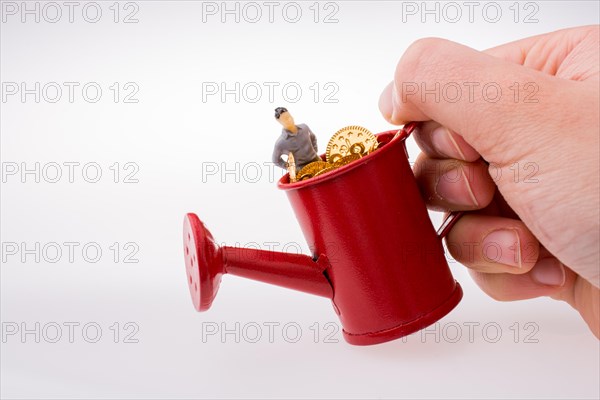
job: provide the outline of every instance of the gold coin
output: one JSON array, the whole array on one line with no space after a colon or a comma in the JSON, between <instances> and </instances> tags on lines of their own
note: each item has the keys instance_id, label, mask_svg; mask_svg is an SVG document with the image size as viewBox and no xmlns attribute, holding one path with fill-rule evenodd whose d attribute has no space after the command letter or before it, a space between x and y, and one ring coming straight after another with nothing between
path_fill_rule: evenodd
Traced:
<instances>
[{"instance_id":1,"label":"gold coin","mask_svg":"<svg viewBox=\"0 0 600 400\"><path fill-rule=\"evenodd\" d=\"M333 164L334 164L341 160L343 157L341 154L337 153L336 153L329 156L327 156L328 161Z\"/></svg>"},{"instance_id":2,"label":"gold coin","mask_svg":"<svg viewBox=\"0 0 600 400\"><path fill-rule=\"evenodd\" d=\"M326 173L334 170L338 168L332 165L326 168L322 169L313 175L313 177L316 177L322 175Z\"/></svg>"},{"instance_id":3,"label":"gold coin","mask_svg":"<svg viewBox=\"0 0 600 400\"><path fill-rule=\"evenodd\" d=\"M330 164L324 161L316 161L308 164L303 167L297 174L298 178L302 180L302 178L312 177L314 174L321 170L330 166L332 166Z\"/></svg>"},{"instance_id":4,"label":"gold coin","mask_svg":"<svg viewBox=\"0 0 600 400\"><path fill-rule=\"evenodd\" d=\"M327 162L334 163L340 160L344 157L351 154L366 155L377 147L377 139L370 131L363 127L357 126L349 126L341 129L332 136L327 146L326 155Z\"/></svg>"},{"instance_id":5,"label":"gold coin","mask_svg":"<svg viewBox=\"0 0 600 400\"><path fill-rule=\"evenodd\" d=\"M354 153L346 156L340 159L333 164L336 167L340 167L344 165L348 164L361 158L363 157L359 154Z\"/></svg>"},{"instance_id":6,"label":"gold coin","mask_svg":"<svg viewBox=\"0 0 600 400\"><path fill-rule=\"evenodd\" d=\"M287 170L289 175L289 179L290 183L292 183L296 182L296 169L295 160L292 152L289 152L287 162Z\"/></svg>"}]
</instances>

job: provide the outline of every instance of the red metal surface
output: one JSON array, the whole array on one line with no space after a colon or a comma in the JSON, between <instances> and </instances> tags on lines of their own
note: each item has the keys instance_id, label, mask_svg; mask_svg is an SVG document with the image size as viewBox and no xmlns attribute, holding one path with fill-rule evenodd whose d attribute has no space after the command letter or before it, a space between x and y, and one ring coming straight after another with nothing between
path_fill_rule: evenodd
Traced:
<instances>
[{"instance_id":1,"label":"red metal surface","mask_svg":"<svg viewBox=\"0 0 600 400\"><path fill-rule=\"evenodd\" d=\"M311 257L304 255L235 247L223 247L225 269L227 273L292 289L329 298L333 297L332 287L323 272L328 266L327 257L323 255L315 262Z\"/></svg>"},{"instance_id":2,"label":"red metal surface","mask_svg":"<svg viewBox=\"0 0 600 400\"><path fill-rule=\"evenodd\" d=\"M211 235L193 213L187 215L183 237L192 232L186 243L187 248L194 244L194 254L186 256L191 294L198 310L207 310L216 292L221 274L226 272L331 298L343 326L344 337L350 343L360 345L374 344L396 339L428 326L442 317L458 304L462 296L462 290L451 274L444 255L441 242L429 218L407 158L405 139L415 126L409 124L401 131L390 131L379 134L380 149L359 160L318 177L290 184L287 174L278 182L278 187L286 192L310 248L315 250L312 257L247 249L248 253L242 256L242 249L215 247ZM195 289L196 275L200 283L200 295Z\"/></svg>"},{"instance_id":3,"label":"red metal surface","mask_svg":"<svg viewBox=\"0 0 600 400\"><path fill-rule=\"evenodd\" d=\"M250 248L232 247L227 246L219 247L215 242L211 234L195 214L189 212L184 219L184 247L186 268L189 289L195 308L199 311L205 311L209 309L216 295L223 275L227 273L234 275L264 282L329 298L333 297L332 288L323 271L329 266L325 255L315 262L311 257L305 255L259 250Z\"/></svg>"},{"instance_id":4,"label":"red metal surface","mask_svg":"<svg viewBox=\"0 0 600 400\"><path fill-rule=\"evenodd\" d=\"M188 285L194 306L199 311L204 311L209 309L219 288L221 277L225 272L221 252L214 240L211 234L200 220L195 214L189 213L184 220L183 238L184 242L184 253Z\"/></svg>"}]
</instances>

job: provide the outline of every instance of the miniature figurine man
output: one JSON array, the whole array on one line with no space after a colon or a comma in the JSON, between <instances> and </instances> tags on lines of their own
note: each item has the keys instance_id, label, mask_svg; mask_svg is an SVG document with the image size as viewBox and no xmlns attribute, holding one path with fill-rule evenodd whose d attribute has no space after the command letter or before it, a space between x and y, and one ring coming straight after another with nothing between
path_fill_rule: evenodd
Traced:
<instances>
[{"instance_id":1,"label":"miniature figurine man","mask_svg":"<svg viewBox=\"0 0 600 400\"><path fill-rule=\"evenodd\" d=\"M317 140L315 135L306 124L300 124L296 125L293 118L286 108L282 107L275 108L275 118L283 127L281 135L275 143L274 149L272 157L272 161L280 167L286 169L288 166L281 156L292 153L295 164L298 171L311 162L321 160L317 152Z\"/></svg>"}]
</instances>

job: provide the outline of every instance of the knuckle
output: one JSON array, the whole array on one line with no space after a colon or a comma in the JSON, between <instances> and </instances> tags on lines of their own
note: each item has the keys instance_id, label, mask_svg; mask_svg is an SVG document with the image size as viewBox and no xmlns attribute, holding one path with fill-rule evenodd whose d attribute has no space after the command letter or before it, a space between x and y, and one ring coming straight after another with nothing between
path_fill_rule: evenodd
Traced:
<instances>
[{"instance_id":1,"label":"knuckle","mask_svg":"<svg viewBox=\"0 0 600 400\"><path fill-rule=\"evenodd\" d=\"M443 51L443 44L448 42L445 39L431 37L419 39L412 43L403 54L397 66L396 73L396 77L402 80L415 80L426 71L432 68L436 63L431 60Z\"/></svg>"},{"instance_id":2,"label":"knuckle","mask_svg":"<svg viewBox=\"0 0 600 400\"><path fill-rule=\"evenodd\" d=\"M444 39L433 37L427 37L418 39L411 44L405 53L418 56L433 52L445 43L448 42Z\"/></svg>"}]
</instances>

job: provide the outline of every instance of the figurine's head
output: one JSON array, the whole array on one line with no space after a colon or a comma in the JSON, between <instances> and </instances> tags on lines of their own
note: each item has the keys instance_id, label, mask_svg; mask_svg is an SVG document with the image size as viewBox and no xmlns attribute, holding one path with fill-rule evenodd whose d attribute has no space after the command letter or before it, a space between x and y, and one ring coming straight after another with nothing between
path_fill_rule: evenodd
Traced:
<instances>
[{"instance_id":1,"label":"figurine's head","mask_svg":"<svg viewBox=\"0 0 600 400\"><path fill-rule=\"evenodd\" d=\"M275 109L275 117L278 122L287 130L290 131L294 131L295 129L295 123L293 118L286 108L282 107L279 107Z\"/></svg>"}]
</instances>

